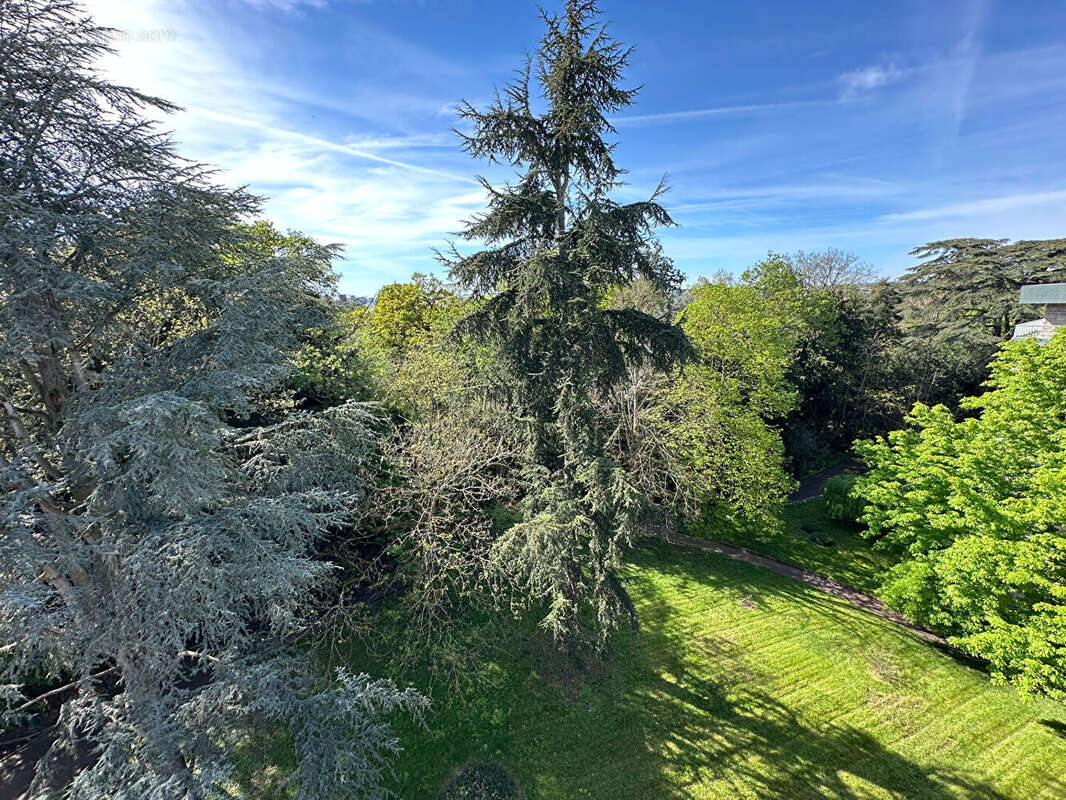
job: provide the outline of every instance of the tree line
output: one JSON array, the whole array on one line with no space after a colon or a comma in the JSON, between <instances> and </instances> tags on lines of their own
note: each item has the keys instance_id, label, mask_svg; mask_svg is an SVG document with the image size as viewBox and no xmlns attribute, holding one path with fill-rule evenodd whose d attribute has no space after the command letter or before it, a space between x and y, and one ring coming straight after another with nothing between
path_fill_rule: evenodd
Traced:
<instances>
[{"instance_id":1,"label":"tree line","mask_svg":"<svg viewBox=\"0 0 1066 800\"><path fill-rule=\"evenodd\" d=\"M919 247L924 263L897 281L876 280L870 267L839 251L769 256L742 274L687 286L655 237L671 223L661 186L645 200L622 205L611 197L624 171L614 161L610 115L636 100L622 82L630 51L609 37L591 0L570 0L560 15L544 13L544 36L517 78L485 109L462 105L463 145L472 157L512 165L513 183L484 186L489 205L459 235L482 249L450 247L438 254L448 282L426 274L383 288L370 306L341 307L333 298L337 249L259 221L260 199L219 185L210 169L182 159L148 116L172 105L105 80L93 69L112 36L70 2L13 0L0 6L0 406L0 593L5 721L13 724L41 707L43 695L60 698L56 741L39 768L31 796L211 797L230 777L241 738L267 724L287 730L297 762L290 784L300 797L381 797L397 741L390 714L424 715L428 698L395 682L404 666L427 663L443 681L472 681L483 647L513 615L530 615L575 670L608 652L613 630L639 624L619 569L635 540L699 522L772 526L797 476L848 450L853 440L926 419L913 405L974 414L973 395L1012 324L1035 310L1017 306L1019 284L1063 278L1063 243L959 239ZM398 673L385 677L326 670L306 643L354 630L364 648L385 643ZM907 539L890 504L871 495L870 531ZM893 485L887 444L864 450L875 467L864 485ZM894 572L885 591L917 583L932 593L928 566ZM1062 666L1058 656L1014 671L1038 691L1054 684L1030 676ZM62 764L86 740L94 754L63 787ZM1051 579L1024 590L1052 605L1061 586ZM1009 356L993 366L994 391L1009 391ZM936 623L946 611L927 598L912 614ZM1002 639L974 647L991 654L1014 647ZM1008 607L1023 588L995 594ZM965 637L983 632L952 617Z\"/></svg>"}]
</instances>

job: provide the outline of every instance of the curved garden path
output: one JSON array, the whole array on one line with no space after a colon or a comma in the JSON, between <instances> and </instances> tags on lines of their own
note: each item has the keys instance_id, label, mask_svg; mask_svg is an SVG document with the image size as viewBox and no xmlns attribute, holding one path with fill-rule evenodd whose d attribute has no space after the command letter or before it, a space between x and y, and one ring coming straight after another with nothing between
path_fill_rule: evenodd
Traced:
<instances>
[{"instance_id":1,"label":"curved garden path","mask_svg":"<svg viewBox=\"0 0 1066 800\"><path fill-rule=\"evenodd\" d=\"M910 622L900 614L886 607L878 598L838 582L828 577L793 564L766 556L742 546L711 539L698 538L676 533L667 537L671 543L700 549L763 568L804 583L814 588L841 599L906 628L923 639L954 652L961 652L941 637ZM833 477L848 471L860 471L863 466L860 461L850 460L811 475L801 481L799 486L788 499L789 503L806 502L822 495L827 481Z\"/></svg>"},{"instance_id":2,"label":"curved garden path","mask_svg":"<svg viewBox=\"0 0 1066 800\"><path fill-rule=\"evenodd\" d=\"M954 647L941 637L910 622L901 615L885 606L878 598L838 582L828 577L793 564L768 557L741 546L710 539L703 539L680 534L670 534L667 538L673 544L696 548L757 566L797 580L826 593L842 599L885 619L901 625L922 638L939 646L955 651Z\"/></svg>"},{"instance_id":3,"label":"curved garden path","mask_svg":"<svg viewBox=\"0 0 1066 800\"><path fill-rule=\"evenodd\" d=\"M862 473L866 469L863 463L855 459L849 459L840 463L810 475L802 479L794 492L788 496L787 503L793 503L806 502L822 495L828 480L846 472Z\"/></svg>"}]
</instances>

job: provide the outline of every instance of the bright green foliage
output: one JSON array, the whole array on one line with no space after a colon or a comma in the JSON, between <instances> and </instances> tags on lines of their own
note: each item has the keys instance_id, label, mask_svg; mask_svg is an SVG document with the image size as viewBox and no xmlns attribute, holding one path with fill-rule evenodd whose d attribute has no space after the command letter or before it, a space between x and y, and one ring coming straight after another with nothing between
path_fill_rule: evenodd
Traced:
<instances>
[{"instance_id":1,"label":"bright green foliage","mask_svg":"<svg viewBox=\"0 0 1066 800\"><path fill-rule=\"evenodd\" d=\"M506 162L521 170L516 184L488 190L489 209L466 225L464 239L485 241L490 247L468 256L454 251L446 259L453 277L481 301L463 321L461 331L497 349L529 448L528 491L523 503L523 521L509 529L497 548L498 565L520 577L530 597L545 601L550 607L544 623L559 639L574 642L582 638L581 609L592 608L601 645L622 616L632 617L628 597L616 574L622 546L631 540L648 505L623 468L605 455L603 433L597 421L597 401L627 378L627 366L645 364L664 369L689 352L682 330L642 311L604 308L601 302L610 289L641 277L668 295L681 277L659 248L652 229L672 222L656 198L621 206L609 198L621 175L605 137L614 131L606 117L632 104L636 91L618 87L630 53L595 23L596 7L592 0L571 0L560 17L543 14L546 30L534 60L485 112L464 104L459 113L473 128L463 141L471 156ZM531 71L540 87L545 110L536 113L530 91Z\"/></svg>"},{"instance_id":2,"label":"bright green foliage","mask_svg":"<svg viewBox=\"0 0 1066 800\"><path fill-rule=\"evenodd\" d=\"M704 283L691 290L692 299L681 314L684 330L700 353L700 363L720 384L722 395L740 401L767 419L779 418L789 411L797 401L795 389L789 385L787 377L799 339L808 326L794 313L800 299L791 293L791 287L779 285L788 277L768 276L764 266L757 277L753 272L749 280L738 286Z\"/></svg>"},{"instance_id":3,"label":"bright green foliage","mask_svg":"<svg viewBox=\"0 0 1066 800\"><path fill-rule=\"evenodd\" d=\"M324 293L310 299L317 312L316 325L301 332L299 346L292 355L295 370L289 382L297 395L297 401L303 408L316 409L335 406L351 400L365 401L375 399L373 387L375 380L373 360L352 334L355 319L362 313L362 309L345 310L338 306ZM306 235L293 231L281 233L268 223L260 221L248 227L250 244L268 257L292 258L317 264L328 277L324 288L331 291L336 281L330 270L331 257L338 252L336 247L324 247Z\"/></svg>"},{"instance_id":4,"label":"bright green foliage","mask_svg":"<svg viewBox=\"0 0 1066 800\"><path fill-rule=\"evenodd\" d=\"M456 310L459 305L459 298L440 281L432 276L416 273L409 282L386 285L379 291L363 324L368 332L384 347L401 351L407 351L425 344L442 320L454 319Z\"/></svg>"},{"instance_id":5,"label":"bright green foliage","mask_svg":"<svg viewBox=\"0 0 1066 800\"><path fill-rule=\"evenodd\" d=\"M427 419L431 414L446 409L460 390L472 380L472 371L477 359L476 348L466 346L450 335L465 307L463 301L440 281L432 276L415 274L409 282L390 284L381 289L372 308L363 310L355 321L357 326L352 338L366 358L375 365L377 390L380 399L409 420Z\"/></svg>"},{"instance_id":6,"label":"bright green foliage","mask_svg":"<svg viewBox=\"0 0 1066 800\"><path fill-rule=\"evenodd\" d=\"M491 358L485 349L457 339L452 334L457 321L468 306L453 295L448 302L440 304L430 319L426 330L419 335L419 343L402 350L384 350L387 369L381 380L386 401L410 420L427 420L435 413L444 413L451 404L463 402L461 395L473 383L486 381L492 368ZM369 333L365 340L377 353L376 339Z\"/></svg>"},{"instance_id":7,"label":"bright green foliage","mask_svg":"<svg viewBox=\"0 0 1066 800\"><path fill-rule=\"evenodd\" d=\"M314 405L328 405L347 400L377 400L407 419L422 419L446 407L455 393L472 380L471 371L483 354L454 340L449 334L464 311L464 302L436 278L416 273L409 282L389 284L381 289L372 306L335 311L330 325L314 334L311 341L297 353L297 388Z\"/></svg>"},{"instance_id":8,"label":"bright green foliage","mask_svg":"<svg viewBox=\"0 0 1066 800\"><path fill-rule=\"evenodd\" d=\"M879 434L898 427L914 402L943 403L956 410L960 399L975 392L986 376L989 357L1019 319L1037 315L1035 309L1018 306L1018 291L1021 284L1066 280L1066 240L1033 241L1008 244L999 240L958 239L931 243L913 251L927 260L899 280L870 283L871 273L856 257L832 249L819 253L798 253L784 259L802 288L791 289L797 321L804 323L788 378L798 391L800 401L783 424L786 449L795 472L802 474L818 468L847 450L855 438Z\"/></svg>"},{"instance_id":9,"label":"bright green foliage","mask_svg":"<svg viewBox=\"0 0 1066 800\"><path fill-rule=\"evenodd\" d=\"M832 477L826 483L823 494L827 514L830 519L844 522L857 523L865 510L865 502L853 492L857 478L854 474L846 473Z\"/></svg>"},{"instance_id":10,"label":"bright green foliage","mask_svg":"<svg viewBox=\"0 0 1066 800\"><path fill-rule=\"evenodd\" d=\"M650 413L672 458L678 462L678 486L699 508L714 505L727 513L737 512L749 518L771 519L792 485L783 467L783 450L780 433L771 423L782 418L796 403L796 392L786 379L801 329L792 304L785 299L796 286L789 284L789 273L770 263L750 272L747 282L733 287L703 282L690 291L691 300L679 317L698 357L662 384Z\"/></svg>"},{"instance_id":11,"label":"bright green foliage","mask_svg":"<svg viewBox=\"0 0 1066 800\"><path fill-rule=\"evenodd\" d=\"M872 534L905 548L905 560L887 575L882 596L913 619L946 631L958 645L988 660L997 674L1024 688L1066 698L1066 494L1066 336L1058 335L1044 348L1031 341L1006 344L994 360L987 393L963 403L975 416L957 422L944 407L915 406L907 428L856 448L874 469L858 481L856 492L870 504L864 518Z\"/></svg>"}]
</instances>

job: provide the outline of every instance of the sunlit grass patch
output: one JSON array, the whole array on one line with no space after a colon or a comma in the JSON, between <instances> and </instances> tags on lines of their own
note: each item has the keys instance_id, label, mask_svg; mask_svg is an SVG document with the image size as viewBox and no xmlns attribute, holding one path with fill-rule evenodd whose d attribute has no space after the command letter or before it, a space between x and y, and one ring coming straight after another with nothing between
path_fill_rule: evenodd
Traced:
<instances>
[{"instance_id":1,"label":"sunlit grass patch","mask_svg":"<svg viewBox=\"0 0 1066 800\"><path fill-rule=\"evenodd\" d=\"M824 499L817 499L784 506L781 529L773 531L753 527L743 529L728 525L712 525L694 526L691 534L742 545L768 556L820 573L849 586L871 593L877 589L880 574L896 561L892 554L874 548L871 542L863 537L855 526L826 517Z\"/></svg>"},{"instance_id":2,"label":"sunlit grass patch","mask_svg":"<svg viewBox=\"0 0 1066 800\"><path fill-rule=\"evenodd\" d=\"M889 623L780 576L710 555L656 545L636 558L629 584L642 616L641 635L621 634L607 660L573 695L538 676L538 660L517 636L512 657L500 659L501 683L464 701L446 703L430 716L428 730L405 728L396 786L402 798L432 798L457 766L482 759L502 764L517 777L525 798L928 798L932 800L1058 797L1055 777L1066 762L1066 741L1053 725L1066 725L1066 709L1052 702L1026 699Z\"/></svg>"}]
</instances>

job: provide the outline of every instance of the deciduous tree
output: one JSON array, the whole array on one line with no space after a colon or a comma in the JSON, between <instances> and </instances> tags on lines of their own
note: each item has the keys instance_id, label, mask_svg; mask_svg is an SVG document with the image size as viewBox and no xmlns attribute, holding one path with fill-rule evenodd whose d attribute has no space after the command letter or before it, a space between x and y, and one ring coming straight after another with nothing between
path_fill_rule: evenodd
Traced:
<instances>
[{"instance_id":1,"label":"deciduous tree","mask_svg":"<svg viewBox=\"0 0 1066 800\"><path fill-rule=\"evenodd\" d=\"M871 535L903 548L907 557L886 576L881 595L910 618L946 632L954 643L989 661L996 674L1024 688L1066 698L1066 460L1066 336L1059 334L1044 348L1032 340L1006 344L993 361L987 393L963 402L969 417L958 422L945 407L915 406L906 428L856 447L873 469L858 480L855 491L869 505L864 517Z\"/></svg>"},{"instance_id":2,"label":"deciduous tree","mask_svg":"<svg viewBox=\"0 0 1066 800\"><path fill-rule=\"evenodd\" d=\"M877 275L876 270L855 254L830 247L822 251L799 251L787 257L787 261L807 287L823 291L837 291L849 287L861 287L873 283Z\"/></svg>"}]
</instances>

